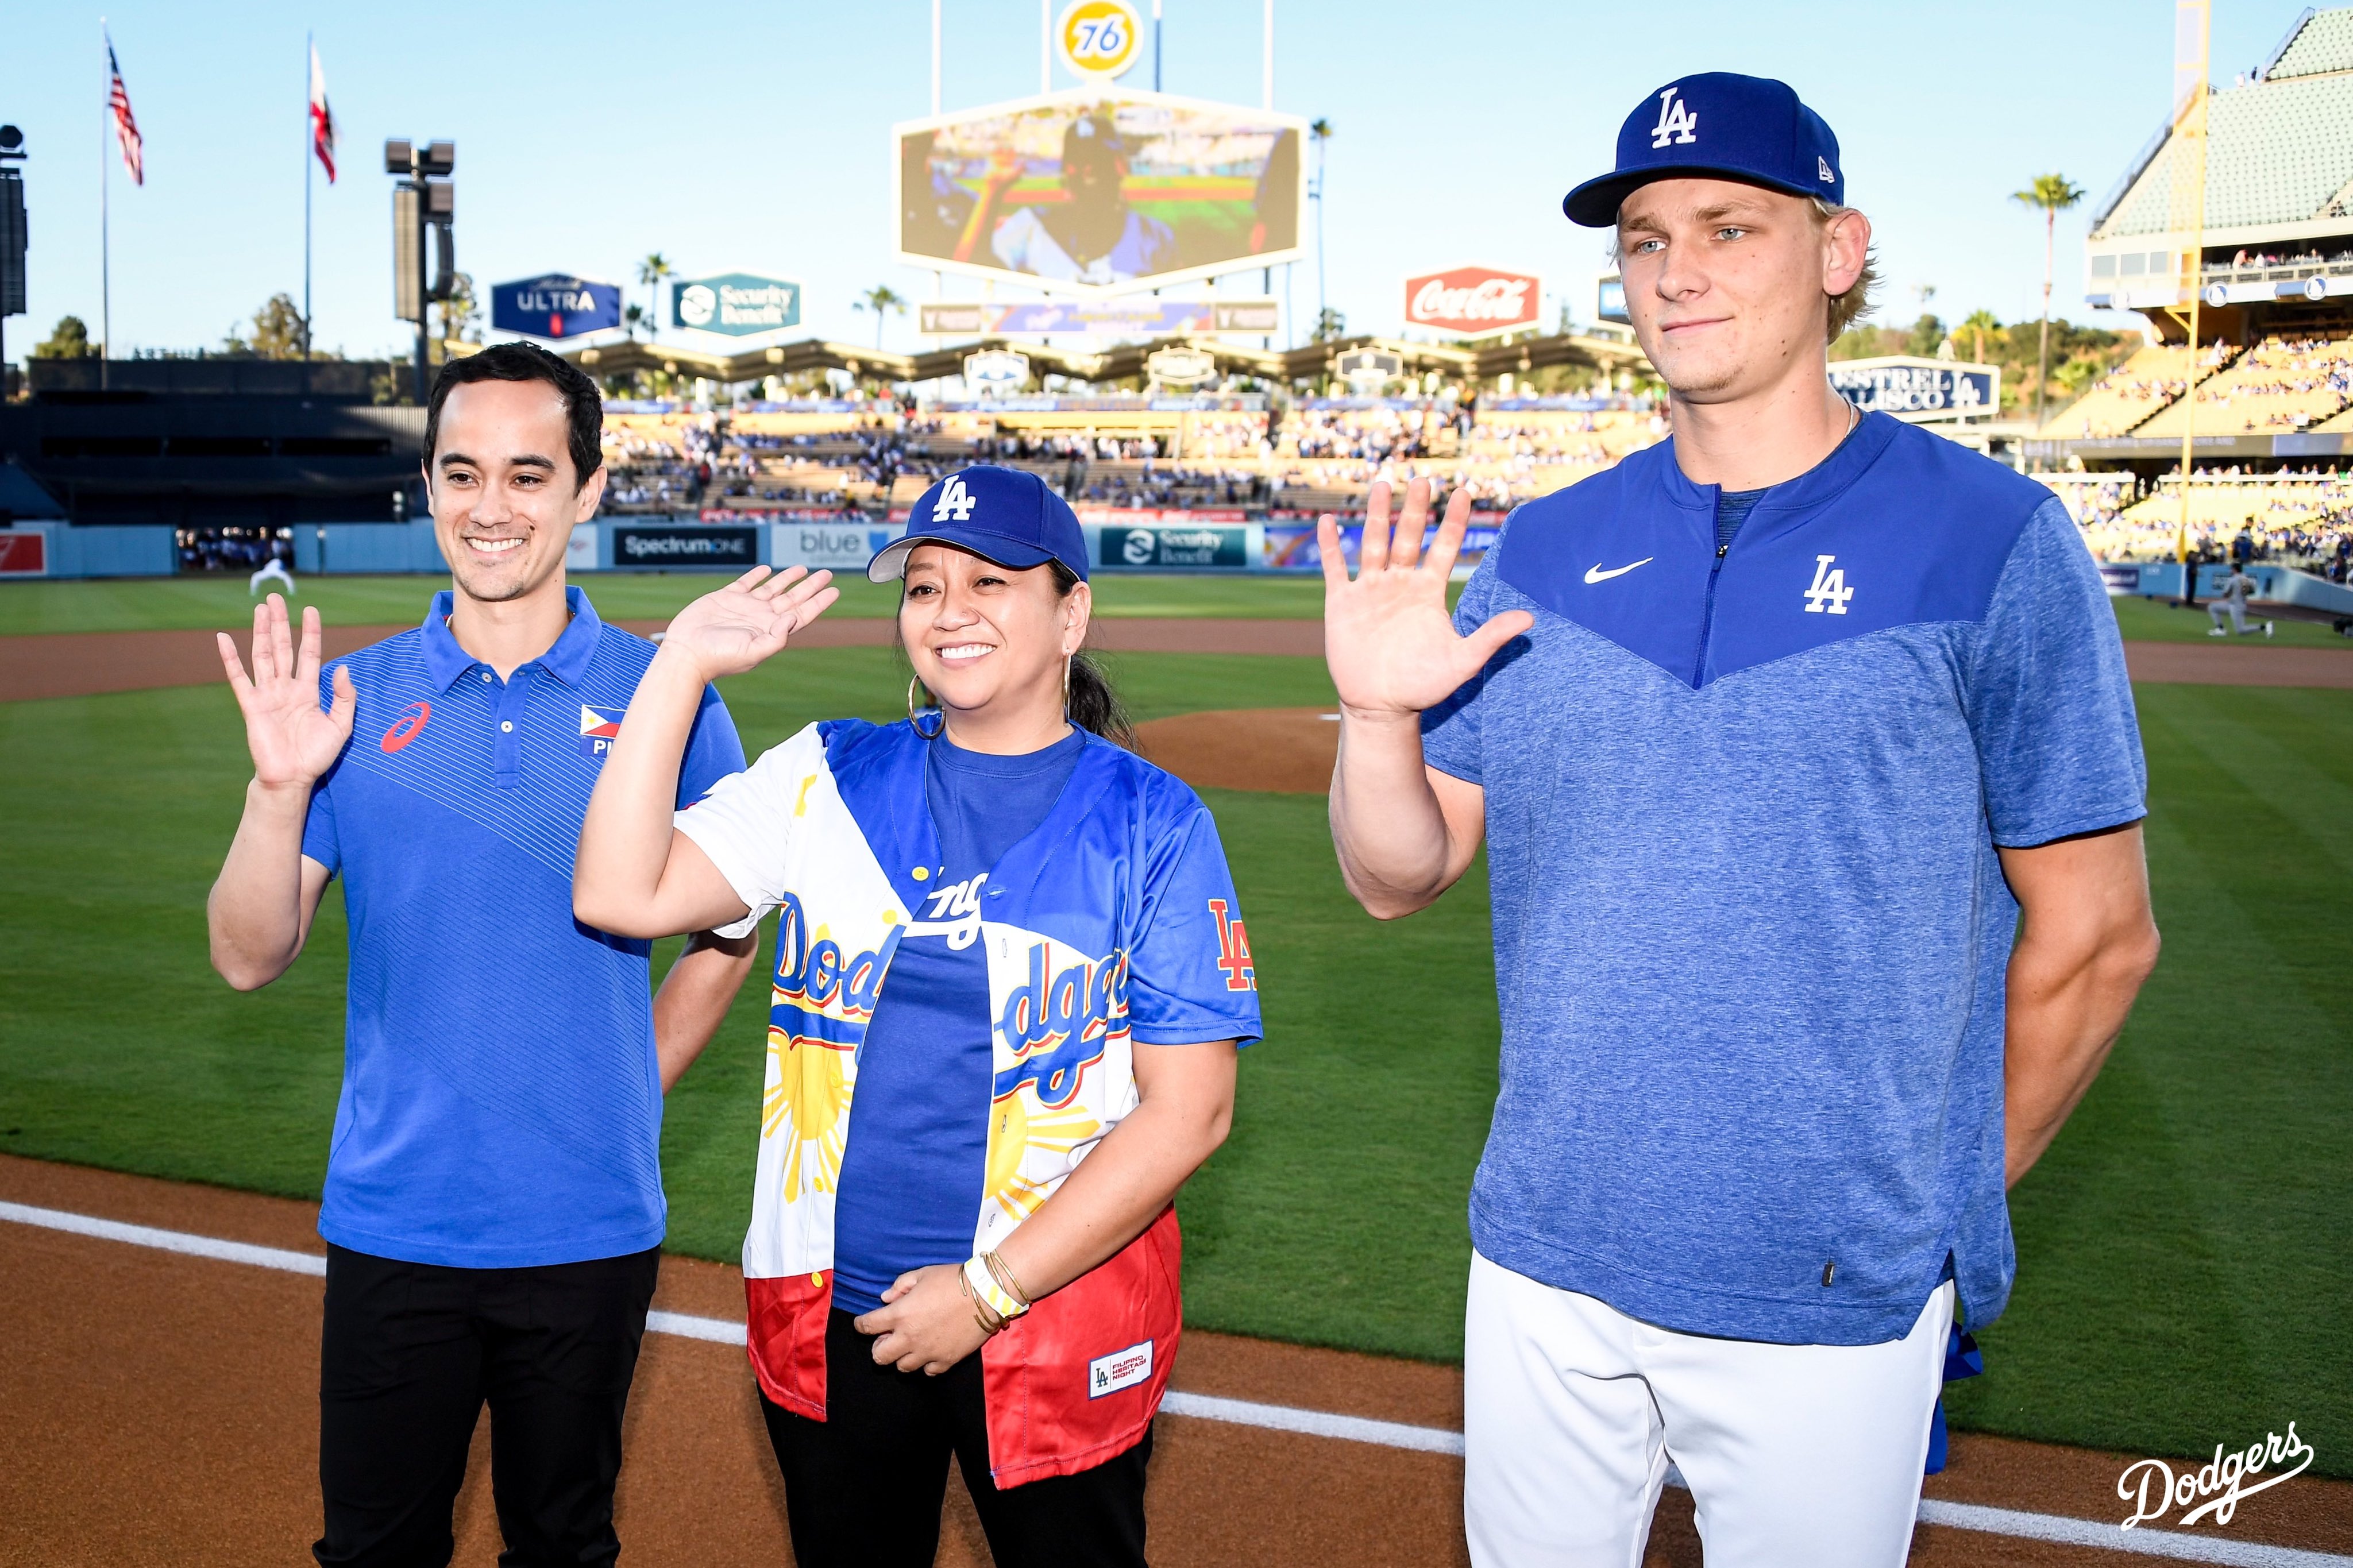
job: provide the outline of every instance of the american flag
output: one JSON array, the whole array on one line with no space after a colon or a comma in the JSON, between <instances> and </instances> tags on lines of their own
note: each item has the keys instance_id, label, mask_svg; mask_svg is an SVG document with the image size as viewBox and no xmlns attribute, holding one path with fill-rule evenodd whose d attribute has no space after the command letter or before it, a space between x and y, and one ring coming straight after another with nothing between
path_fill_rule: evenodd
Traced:
<instances>
[{"instance_id":1,"label":"american flag","mask_svg":"<svg viewBox=\"0 0 2353 1568\"><path fill-rule=\"evenodd\" d=\"M143 184L142 142L110 37L106 41L111 79L109 101L125 165L135 184Z\"/></svg>"},{"instance_id":2,"label":"american flag","mask_svg":"<svg viewBox=\"0 0 2353 1568\"><path fill-rule=\"evenodd\" d=\"M314 153L324 167L331 184L335 181L336 129L328 100L322 68L316 50L313 46L311 51L311 76L309 110Z\"/></svg>"}]
</instances>

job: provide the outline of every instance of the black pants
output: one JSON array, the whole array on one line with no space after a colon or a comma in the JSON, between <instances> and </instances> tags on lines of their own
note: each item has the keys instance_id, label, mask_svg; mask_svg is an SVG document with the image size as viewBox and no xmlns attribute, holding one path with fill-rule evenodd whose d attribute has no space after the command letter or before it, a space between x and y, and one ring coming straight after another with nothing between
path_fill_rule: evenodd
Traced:
<instances>
[{"instance_id":1,"label":"black pants","mask_svg":"<svg viewBox=\"0 0 2353 1568\"><path fill-rule=\"evenodd\" d=\"M936 1378L874 1363L871 1339L855 1330L853 1314L835 1310L828 1324L827 1421L810 1421L762 1398L767 1427L786 1483L789 1529L797 1568L930 1568L936 1554L949 1455L956 1458L998 1568L1143 1568L1145 1530L1144 1498L1152 1438L1087 1470L998 1490L989 1477L981 1360L976 1352Z\"/></svg>"},{"instance_id":2,"label":"black pants","mask_svg":"<svg viewBox=\"0 0 2353 1568\"><path fill-rule=\"evenodd\" d=\"M589 1262L522 1268L459 1268L391 1260L329 1247L321 1388L321 1475L326 1533L312 1550L320 1564L445 1565L453 1555L452 1507L464 1476L471 1434L486 1399L492 1412L492 1493L504 1541L501 1565L612 1564L619 1550L611 1518L625 1405L658 1269L659 1249Z\"/></svg>"}]
</instances>

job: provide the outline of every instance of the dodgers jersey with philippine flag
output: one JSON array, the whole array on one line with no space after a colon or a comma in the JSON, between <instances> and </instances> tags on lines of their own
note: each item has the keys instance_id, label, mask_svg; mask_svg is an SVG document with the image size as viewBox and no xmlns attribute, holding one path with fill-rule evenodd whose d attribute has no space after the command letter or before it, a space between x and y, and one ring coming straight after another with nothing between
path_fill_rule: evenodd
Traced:
<instances>
[{"instance_id":1,"label":"dodgers jersey with philippine flag","mask_svg":"<svg viewBox=\"0 0 2353 1568\"><path fill-rule=\"evenodd\" d=\"M915 1162L849 1156L851 1138L923 1131L897 1127L859 1098L878 1010L890 1005L897 961L922 942L975 955L981 968L968 1003L986 1038L987 1071L971 1079L975 1121L985 1118L986 1150L961 1200L970 1226L939 1264L999 1247L1138 1102L1133 1047L1259 1037L1254 964L1212 818L1182 782L1116 745L1088 734L1044 820L981 873L943 886L943 844L925 794L928 740L909 724L837 721L807 727L676 817L750 910L726 934L741 934L777 911L776 955L751 1226L744 1247L751 1359L764 1394L782 1408L818 1421L826 1417L825 1331L837 1289L837 1219L849 1206L840 1184L853 1164L865 1180L911 1179ZM981 1349L992 1476L1000 1488L1090 1468L1140 1441L1165 1391L1180 1329L1178 1236L1173 1207L1118 1254L1036 1305ZM939 1071L954 1073L956 1041L941 1038ZM892 1049L921 1048L901 1029ZM961 992L925 996L934 1010Z\"/></svg>"},{"instance_id":2,"label":"dodgers jersey with philippine flag","mask_svg":"<svg viewBox=\"0 0 2353 1568\"><path fill-rule=\"evenodd\" d=\"M1942 1279L1954 1278L1973 1327L2000 1314L2014 1272L2004 1188L2005 975L2019 912L1997 855L2142 817L2146 780L2120 640L2098 572L2065 510L2042 486L1938 437L1873 413L1814 469L1766 491L1725 546L1716 537L1717 489L1684 478L1670 441L1515 511L1464 589L1457 626L1524 609L1535 623L1423 722L1430 765L1483 787L1503 1038L1499 1099L1470 1203L1473 1244L1502 1267L1680 1331L1779 1343L1868 1344L1901 1337Z\"/></svg>"}]
</instances>

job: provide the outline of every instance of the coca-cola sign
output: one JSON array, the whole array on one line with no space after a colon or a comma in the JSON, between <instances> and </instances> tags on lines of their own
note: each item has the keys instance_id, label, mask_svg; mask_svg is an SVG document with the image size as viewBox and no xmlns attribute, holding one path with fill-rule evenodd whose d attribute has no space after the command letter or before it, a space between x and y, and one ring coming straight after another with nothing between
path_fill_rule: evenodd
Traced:
<instances>
[{"instance_id":1,"label":"coca-cola sign","mask_svg":"<svg viewBox=\"0 0 2353 1568\"><path fill-rule=\"evenodd\" d=\"M1408 323L1464 337L1514 331L1537 323L1542 289L1538 277L1480 267L1463 267L1439 273L1410 278L1406 282L1406 317Z\"/></svg>"}]
</instances>

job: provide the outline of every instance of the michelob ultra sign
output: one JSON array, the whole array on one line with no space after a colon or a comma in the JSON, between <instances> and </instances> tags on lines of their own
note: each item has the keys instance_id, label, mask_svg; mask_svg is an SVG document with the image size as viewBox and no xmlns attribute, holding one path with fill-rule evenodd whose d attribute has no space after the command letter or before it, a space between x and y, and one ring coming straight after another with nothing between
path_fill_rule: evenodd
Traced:
<instances>
[{"instance_id":1,"label":"michelob ultra sign","mask_svg":"<svg viewBox=\"0 0 2353 1568\"><path fill-rule=\"evenodd\" d=\"M1538 321L1542 290L1538 276L1469 265L1440 272L1409 278L1406 281L1406 319L1408 323L1460 337L1476 337L1533 327Z\"/></svg>"},{"instance_id":2,"label":"michelob ultra sign","mask_svg":"<svg viewBox=\"0 0 2353 1568\"><path fill-rule=\"evenodd\" d=\"M492 325L496 330L551 339L561 339L618 327L621 317L621 291L617 285L588 280L569 275L543 275L536 278L496 284L491 290Z\"/></svg>"}]
</instances>

